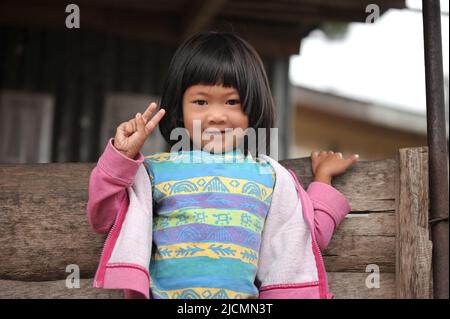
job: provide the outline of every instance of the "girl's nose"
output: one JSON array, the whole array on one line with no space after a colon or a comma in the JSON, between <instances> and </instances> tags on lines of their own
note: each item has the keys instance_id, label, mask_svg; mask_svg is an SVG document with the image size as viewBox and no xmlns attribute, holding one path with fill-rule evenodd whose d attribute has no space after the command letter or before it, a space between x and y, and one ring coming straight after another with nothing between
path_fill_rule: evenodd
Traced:
<instances>
[{"instance_id":1,"label":"girl's nose","mask_svg":"<svg viewBox=\"0 0 450 319\"><path fill-rule=\"evenodd\" d=\"M207 117L207 121L210 123L226 123L227 119L227 117L223 110L222 111L220 107L215 107L211 108L209 113Z\"/></svg>"}]
</instances>

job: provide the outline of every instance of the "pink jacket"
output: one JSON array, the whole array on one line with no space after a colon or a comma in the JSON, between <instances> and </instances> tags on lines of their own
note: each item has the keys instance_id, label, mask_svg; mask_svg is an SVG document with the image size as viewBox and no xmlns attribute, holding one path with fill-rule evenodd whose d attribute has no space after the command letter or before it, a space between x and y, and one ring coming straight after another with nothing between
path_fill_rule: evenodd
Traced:
<instances>
[{"instance_id":1,"label":"pink jacket","mask_svg":"<svg viewBox=\"0 0 450 319\"><path fill-rule=\"evenodd\" d=\"M306 192L301 186L294 172L286 169L270 157L262 155L275 169L276 180L271 204L263 230L256 282L259 288L259 298L332 298L328 288L327 277L321 253L327 246L336 228L350 210L349 202L342 194L330 185L318 182L312 182ZM134 160L127 158L115 149L111 138L105 150L91 174L89 184L89 197L87 205L87 217L93 229L98 233L108 233L95 277L93 286L97 288L112 289L123 289L127 298L150 298L150 282L149 265L151 253L152 233L151 229L153 212L152 197L149 177L143 164L144 158L140 152Z\"/></svg>"}]
</instances>

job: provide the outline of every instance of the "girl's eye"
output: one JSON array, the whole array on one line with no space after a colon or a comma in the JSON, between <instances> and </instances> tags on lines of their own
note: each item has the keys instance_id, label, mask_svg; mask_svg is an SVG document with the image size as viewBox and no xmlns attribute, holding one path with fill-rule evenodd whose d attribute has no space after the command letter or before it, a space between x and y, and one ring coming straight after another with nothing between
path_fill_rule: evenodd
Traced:
<instances>
[{"instance_id":1,"label":"girl's eye","mask_svg":"<svg viewBox=\"0 0 450 319\"><path fill-rule=\"evenodd\" d=\"M233 100L229 100L228 102L232 102L231 105L237 105L241 102L240 101L236 99L231 99Z\"/></svg>"},{"instance_id":2,"label":"girl's eye","mask_svg":"<svg viewBox=\"0 0 450 319\"><path fill-rule=\"evenodd\" d=\"M205 105L206 104L203 104L207 102L204 100L196 100L192 102L195 104L197 104L201 106Z\"/></svg>"}]
</instances>

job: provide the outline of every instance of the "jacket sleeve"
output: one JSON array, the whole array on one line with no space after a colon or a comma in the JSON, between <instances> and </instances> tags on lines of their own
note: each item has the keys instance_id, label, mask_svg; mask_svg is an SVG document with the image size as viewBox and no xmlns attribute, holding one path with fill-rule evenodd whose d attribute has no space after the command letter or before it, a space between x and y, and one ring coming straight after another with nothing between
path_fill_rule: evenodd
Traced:
<instances>
[{"instance_id":1,"label":"jacket sleeve","mask_svg":"<svg viewBox=\"0 0 450 319\"><path fill-rule=\"evenodd\" d=\"M313 205L314 211L314 216L315 236L320 249L322 252L327 247L332 237L333 233L348 213L350 212L351 208L348 201L345 196L333 187L325 183L317 182L312 182L308 187L307 192Z\"/></svg>"},{"instance_id":2,"label":"jacket sleeve","mask_svg":"<svg viewBox=\"0 0 450 319\"><path fill-rule=\"evenodd\" d=\"M296 188L295 182L290 173L276 163L272 163L276 169L276 181L269 211L267 215L261 237L261 242L257 274L255 283L259 290L259 299L293 299L312 298L309 294L310 288L307 287L312 283L318 282L318 270L313 250L311 231L309 224L303 213L303 205Z\"/></svg>"},{"instance_id":3,"label":"jacket sleeve","mask_svg":"<svg viewBox=\"0 0 450 319\"><path fill-rule=\"evenodd\" d=\"M87 208L87 214L88 220L94 231L98 233L107 233L113 225L119 210L124 201L128 201L128 197L126 188L132 185L135 176L139 167L144 161L143 153L138 154L135 159L130 159L119 152L113 145L113 137L108 142L105 150L90 175L89 184Z\"/></svg>"}]
</instances>

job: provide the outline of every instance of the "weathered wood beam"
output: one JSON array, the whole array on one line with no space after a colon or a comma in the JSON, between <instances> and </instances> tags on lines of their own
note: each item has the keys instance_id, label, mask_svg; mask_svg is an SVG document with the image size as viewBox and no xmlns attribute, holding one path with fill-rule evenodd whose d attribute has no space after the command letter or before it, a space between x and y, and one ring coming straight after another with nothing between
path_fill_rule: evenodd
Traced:
<instances>
[{"instance_id":1,"label":"weathered wood beam","mask_svg":"<svg viewBox=\"0 0 450 319\"><path fill-rule=\"evenodd\" d=\"M333 185L349 199L352 210L334 234L330 245L323 253L331 289L336 298L428 298L431 292L431 243L429 239L427 219L426 148L400 150L400 160L362 161L334 180ZM0 257L0 298L48 297L53 298L95 297L108 298L118 296L92 289L90 285L98 264L105 236L94 233L87 221L86 211L88 180L94 164L0 164L0 246L2 250ZM295 171L306 190L312 178L309 158L279 161L282 165ZM70 264L79 265L82 288L75 290L66 288L64 282L68 275L65 267ZM370 264L378 265L380 272L380 288L372 289L366 286L366 280L370 274L366 268ZM397 176L398 162L401 166Z\"/></svg>"},{"instance_id":2,"label":"weathered wood beam","mask_svg":"<svg viewBox=\"0 0 450 319\"><path fill-rule=\"evenodd\" d=\"M397 219L396 226L397 230L396 245L396 274L397 284L396 295L398 298L407 299L413 298L422 299L432 298L433 293L432 282L432 244L430 237L428 219L429 200L428 193L428 157L427 148L400 149L399 156L399 169L396 181L398 193L397 212Z\"/></svg>"},{"instance_id":3,"label":"weathered wood beam","mask_svg":"<svg viewBox=\"0 0 450 319\"><path fill-rule=\"evenodd\" d=\"M42 299L42 298L51 299L123 299L123 290L109 290L92 288L93 279L80 279L80 288L74 288L70 289L66 287L65 280L46 281L36 282L28 282L12 280L0 280L0 299L21 299L25 298ZM368 273L361 273L329 272L328 276L330 283L330 288L336 299L372 298L370 299L383 298L388 299L395 298L395 274L386 274L380 278L380 288L376 289L367 289L365 282Z\"/></svg>"},{"instance_id":4,"label":"weathered wood beam","mask_svg":"<svg viewBox=\"0 0 450 319\"><path fill-rule=\"evenodd\" d=\"M327 271L334 272L366 272L366 267L370 264L377 264L381 273L395 273L395 223L396 219L394 211L363 214L350 214L344 219L339 227L334 234L331 242L329 246L323 253L325 263Z\"/></svg>"},{"instance_id":5,"label":"weathered wood beam","mask_svg":"<svg viewBox=\"0 0 450 319\"><path fill-rule=\"evenodd\" d=\"M94 164L73 164L54 164L0 165L0 225L0 246L2 250L0 257L0 279L32 281L64 279L67 275L65 269L68 264L75 264L79 265L82 278L91 278L95 272L105 236L94 233L87 221L86 208L89 176ZM385 261L383 267L392 271L395 258L389 254L393 251L392 229L380 227L392 221L392 212L395 208L393 172L396 164L394 160L368 162L361 161L344 175L335 179L335 187L348 197L354 212L362 216L346 219L335 234L336 238L325 253L336 266L329 262L332 270L363 271L362 263L371 263L371 258ZM312 179L309 158L280 161L283 165L295 170L302 184L306 188ZM350 256L362 256L358 265L353 265L346 259ZM375 248L371 248L360 243L373 243ZM364 229L368 231L368 235L364 237Z\"/></svg>"},{"instance_id":6,"label":"weathered wood beam","mask_svg":"<svg viewBox=\"0 0 450 319\"><path fill-rule=\"evenodd\" d=\"M356 273L334 272L328 272L328 277L330 289L336 299L391 299L395 298L395 274L390 273L382 274L380 276L380 283L379 281L380 288L368 288L366 285L366 280L369 273Z\"/></svg>"},{"instance_id":7,"label":"weathered wood beam","mask_svg":"<svg viewBox=\"0 0 450 319\"><path fill-rule=\"evenodd\" d=\"M392 211L396 209L395 200L395 175L397 164L396 160L392 159L387 160L367 161L359 161L358 164L350 168L348 172L344 175L339 176L333 179L333 185L349 198L353 212L369 213ZM300 159L292 159L281 161L283 166L293 169L296 173L304 188L312 181L312 175L309 157Z\"/></svg>"},{"instance_id":8,"label":"weathered wood beam","mask_svg":"<svg viewBox=\"0 0 450 319\"><path fill-rule=\"evenodd\" d=\"M81 279L80 282L79 288L67 288L65 280L46 281L34 282L28 282L12 280L0 280L0 299L123 299L123 290L101 289L92 288L93 279Z\"/></svg>"}]
</instances>

